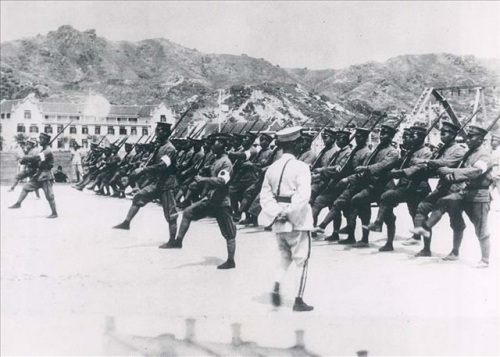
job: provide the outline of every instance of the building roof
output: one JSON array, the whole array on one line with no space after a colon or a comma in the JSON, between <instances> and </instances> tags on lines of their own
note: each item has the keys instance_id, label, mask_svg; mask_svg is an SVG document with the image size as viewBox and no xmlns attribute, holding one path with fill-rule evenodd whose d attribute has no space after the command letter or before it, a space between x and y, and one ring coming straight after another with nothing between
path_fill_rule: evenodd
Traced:
<instances>
[{"instance_id":1,"label":"building roof","mask_svg":"<svg viewBox=\"0 0 500 357\"><path fill-rule=\"evenodd\" d=\"M39 105L41 112L45 114L67 114L82 115L84 110L84 104L66 103L41 102L40 102Z\"/></svg>"},{"instance_id":2,"label":"building roof","mask_svg":"<svg viewBox=\"0 0 500 357\"><path fill-rule=\"evenodd\" d=\"M115 105L111 105L110 110L108 116L125 116L129 117L138 116L139 113L142 107L143 106L135 106Z\"/></svg>"},{"instance_id":3,"label":"building roof","mask_svg":"<svg viewBox=\"0 0 500 357\"><path fill-rule=\"evenodd\" d=\"M20 103L22 100L23 99L19 99L17 100L5 100L0 103L0 112L3 113L9 113L11 112L13 107Z\"/></svg>"},{"instance_id":4,"label":"building roof","mask_svg":"<svg viewBox=\"0 0 500 357\"><path fill-rule=\"evenodd\" d=\"M154 105L143 105L142 107L141 105L139 112L138 111L138 116L141 118L151 117L152 116L152 112L158 107Z\"/></svg>"}]
</instances>

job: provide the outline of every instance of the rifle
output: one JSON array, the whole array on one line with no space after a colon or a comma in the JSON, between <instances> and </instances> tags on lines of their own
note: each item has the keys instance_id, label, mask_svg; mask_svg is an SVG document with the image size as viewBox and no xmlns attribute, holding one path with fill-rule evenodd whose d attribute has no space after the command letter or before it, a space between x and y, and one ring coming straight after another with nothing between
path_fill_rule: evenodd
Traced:
<instances>
[{"instance_id":1,"label":"rifle","mask_svg":"<svg viewBox=\"0 0 500 357\"><path fill-rule=\"evenodd\" d=\"M229 122L227 119L226 121L219 132L219 133L223 132L223 131L228 124ZM217 128L213 131L214 133L217 129Z\"/></svg>"},{"instance_id":2,"label":"rifle","mask_svg":"<svg viewBox=\"0 0 500 357\"><path fill-rule=\"evenodd\" d=\"M428 129L425 134L425 137L427 137L435 126L436 126L444 115L448 113L445 111L443 111L431 124L431 125Z\"/></svg>"},{"instance_id":3,"label":"rifle","mask_svg":"<svg viewBox=\"0 0 500 357\"><path fill-rule=\"evenodd\" d=\"M458 136L481 109L482 108L478 108L474 113L461 124L460 128L453 136L453 141ZM437 159L443 155L447 147L443 144L435 153L431 158L431 160L433 160Z\"/></svg>"},{"instance_id":4,"label":"rifle","mask_svg":"<svg viewBox=\"0 0 500 357\"><path fill-rule=\"evenodd\" d=\"M75 120L71 120L67 125L63 127L63 128L60 132L59 131L55 137L51 139L51 140L48 144L48 146L52 146L50 145L64 132L67 127L71 125L74 121Z\"/></svg>"},{"instance_id":5,"label":"rifle","mask_svg":"<svg viewBox=\"0 0 500 357\"><path fill-rule=\"evenodd\" d=\"M203 125L202 125L201 129L198 130L193 136L194 139L196 139L202 132L205 128L207 126L208 122L206 123Z\"/></svg>"},{"instance_id":6,"label":"rifle","mask_svg":"<svg viewBox=\"0 0 500 357\"><path fill-rule=\"evenodd\" d=\"M262 126L258 131L256 134L258 137L259 135L267 124L268 124L271 119L270 117Z\"/></svg>"},{"instance_id":7,"label":"rifle","mask_svg":"<svg viewBox=\"0 0 500 357\"><path fill-rule=\"evenodd\" d=\"M196 103L196 101L195 100L181 116L179 119L175 124L171 131L171 133L175 133L174 132L177 128L179 125L183 120L188 113L193 107Z\"/></svg>"}]
</instances>

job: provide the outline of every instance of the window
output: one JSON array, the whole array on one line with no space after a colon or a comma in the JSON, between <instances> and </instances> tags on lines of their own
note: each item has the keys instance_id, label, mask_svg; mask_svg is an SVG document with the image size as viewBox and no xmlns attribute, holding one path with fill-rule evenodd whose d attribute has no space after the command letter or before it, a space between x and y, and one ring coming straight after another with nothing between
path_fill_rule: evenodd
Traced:
<instances>
[{"instance_id":1,"label":"window","mask_svg":"<svg viewBox=\"0 0 500 357\"><path fill-rule=\"evenodd\" d=\"M29 110L25 110L24 113L24 119L31 119L31 111Z\"/></svg>"},{"instance_id":2,"label":"window","mask_svg":"<svg viewBox=\"0 0 500 357\"><path fill-rule=\"evenodd\" d=\"M29 131L31 133L38 133L39 129L38 131L38 126L34 125L31 125Z\"/></svg>"},{"instance_id":3,"label":"window","mask_svg":"<svg viewBox=\"0 0 500 357\"><path fill-rule=\"evenodd\" d=\"M64 148L64 139L60 138L57 141L57 148Z\"/></svg>"},{"instance_id":4,"label":"window","mask_svg":"<svg viewBox=\"0 0 500 357\"><path fill-rule=\"evenodd\" d=\"M119 134L122 135L127 135L127 131L126 127L121 126L119 130Z\"/></svg>"},{"instance_id":5,"label":"window","mask_svg":"<svg viewBox=\"0 0 500 357\"><path fill-rule=\"evenodd\" d=\"M78 116L69 116L69 119L72 120L78 120L81 118Z\"/></svg>"},{"instance_id":6,"label":"window","mask_svg":"<svg viewBox=\"0 0 500 357\"><path fill-rule=\"evenodd\" d=\"M129 118L128 121L133 123L137 123L137 118Z\"/></svg>"},{"instance_id":7,"label":"window","mask_svg":"<svg viewBox=\"0 0 500 357\"><path fill-rule=\"evenodd\" d=\"M17 127L17 132L20 133L25 133L25 126L22 124L18 124Z\"/></svg>"},{"instance_id":8,"label":"window","mask_svg":"<svg viewBox=\"0 0 500 357\"><path fill-rule=\"evenodd\" d=\"M160 122L166 122L166 115L160 115Z\"/></svg>"},{"instance_id":9,"label":"window","mask_svg":"<svg viewBox=\"0 0 500 357\"><path fill-rule=\"evenodd\" d=\"M100 135L101 132L100 127L101 126L95 126L95 127L94 131L95 135Z\"/></svg>"},{"instance_id":10,"label":"window","mask_svg":"<svg viewBox=\"0 0 500 357\"><path fill-rule=\"evenodd\" d=\"M53 130L51 125L46 125L44 129L44 132L48 134L52 134Z\"/></svg>"},{"instance_id":11,"label":"window","mask_svg":"<svg viewBox=\"0 0 500 357\"><path fill-rule=\"evenodd\" d=\"M134 128L131 128L130 132L132 136L136 136L137 134L137 128L133 127Z\"/></svg>"},{"instance_id":12,"label":"window","mask_svg":"<svg viewBox=\"0 0 500 357\"><path fill-rule=\"evenodd\" d=\"M115 133L114 127L110 126L109 125L107 132L109 135L114 135Z\"/></svg>"},{"instance_id":13,"label":"window","mask_svg":"<svg viewBox=\"0 0 500 357\"><path fill-rule=\"evenodd\" d=\"M142 130L142 135L148 135L148 128L147 127L143 127Z\"/></svg>"},{"instance_id":14,"label":"window","mask_svg":"<svg viewBox=\"0 0 500 357\"><path fill-rule=\"evenodd\" d=\"M5 114L3 112L1 115L1 119L4 119L5 118Z\"/></svg>"},{"instance_id":15,"label":"window","mask_svg":"<svg viewBox=\"0 0 500 357\"><path fill-rule=\"evenodd\" d=\"M49 118L49 117L50 116L46 115L44 116L47 121Z\"/></svg>"},{"instance_id":16,"label":"window","mask_svg":"<svg viewBox=\"0 0 500 357\"><path fill-rule=\"evenodd\" d=\"M58 125L57 128L57 133L59 133L63 132L64 128L64 126L62 125Z\"/></svg>"},{"instance_id":17,"label":"window","mask_svg":"<svg viewBox=\"0 0 500 357\"><path fill-rule=\"evenodd\" d=\"M82 126L82 134L88 134L88 126Z\"/></svg>"},{"instance_id":18,"label":"window","mask_svg":"<svg viewBox=\"0 0 500 357\"><path fill-rule=\"evenodd\" d=\"M76 134L77 132L77 130L75 126L70 126L70 134Z\"/></svg>"},{"instance_id":19,"label":"window","mask_svg":"<svg viewBox=\"0 0 500 357\"><path fill-rule=\"evenodd\" d=\"M0 134L2 131L2 124L0 124Z\"/></svg>"},{"instance_id":20,"label":"window","mask_svg":"<svg viewBox=\"0 0 500 357\"><path fill-rule=\"evenodd\" d=\"M10 113L7 113L6 116L7 119L10 119L10 115L11 117Z\"/></svg>"},{"instance_id":21,"label":"window","mask_svg":"<svg viewBox=\"0 0 500 357\"><path fill-rule=\"evenodd\" d=\"M88 147L88 141L87 139L83 139L82 142L82 144L83 148L87 149Z\"/></svg>"}]
</instances>

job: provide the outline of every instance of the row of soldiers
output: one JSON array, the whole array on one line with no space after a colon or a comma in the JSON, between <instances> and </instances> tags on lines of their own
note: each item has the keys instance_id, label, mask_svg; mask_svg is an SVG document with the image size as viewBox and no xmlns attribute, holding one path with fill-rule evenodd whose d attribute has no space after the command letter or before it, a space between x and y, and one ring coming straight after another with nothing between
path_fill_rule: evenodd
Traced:
<instances>
[{"instance_id":1,"label":"row of soldiers","mask_svg":"<svg viewBox=\"0 0 500 357\"><path fill-rule=\"evenodd\" d=\"M453 249L446 259L457 260L464 227L462 212L467 214L475 226L482 250L482 265L489 265L489 237L486 222L490 196L489 187L494 181L492 175L493 166L487 151L482 144L489 131L477 126L469 126L466 145L457 142L457 136L464 129L453 122L442 121L440 133L442 144L435 149L424 143L429 130L426 123L417 123L404 131L399 151L393 141L400 123L388 121L380 126L379 143L372 151L368 142L373 129L362 126L352 129L345 128L338 130L324 127L320 132L325 147L316 156L310 146L317 136L302 132L298 159L308 164L312 173L311 205L314 225L313 235L325 231L328 225L333 222L333 233L325 240L360 248L369 246L370 231L380 232L385 223L388 235L387 242L379 251L392 251L396 228L394 209L399 203L407 202L409 213L414 223L413 236L403 243L409 245L418 244L423 237L424 247L416 256L431 256L432 228L445 212L449 212L454 232ZM165 216L170 226L170 239L162 248L181 248L182 239L176 241L177 231L177 212L206 199L209 189L199 182L214 176L214 165L223 153L226 158L223 170L228 178L223 191L215 201L224 202L226 215L219 222L225 236L232 237L233 223L257 225L261 209L259 195L266 169L282 155L279 146L272 146L273 136L265 132L236 134L214 134L201 139L169 139L171 127L159 122L157 131L165 131L164 138L148 144L115 143L103 149L96 143L92 143L90 152L83 160L84 178L73 187L81 191L86 186L99 194L125 197L126 188L130 186L135 194L132 207L126 219L117 228L129 229L131 221L141 206L155 199L164 205ZM167 164L161 159L169 161L167 190L158 189L161 180L154 166ZM357 217L361 220L363 228L360 241L355 236ZM427 180L437 176L441 179L433 192ZM371 207L375 202L379 207L376 219L371 223ZM218 137L223 144L222 154L213 150ZM325 208L329 210L323 221L318 224L320 213ZM125 155L122 159L118 154L122 144L125 148ZM340 229L343 215L348 224ZM260 151L254 144L258 136ZM162 197L163 191L169 191L168 197ZM178 231L182 237L188 228ZM347 234L347 239L340 239L340 234Z\"/></svg>"}]
</instances>

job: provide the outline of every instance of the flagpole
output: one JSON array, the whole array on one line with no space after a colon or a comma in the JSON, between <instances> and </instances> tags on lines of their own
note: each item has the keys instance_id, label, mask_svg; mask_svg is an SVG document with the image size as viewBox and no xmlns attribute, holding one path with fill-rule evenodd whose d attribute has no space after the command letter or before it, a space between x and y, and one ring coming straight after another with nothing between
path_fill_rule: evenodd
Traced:
<instances>
[{"instance_id":1,"label":"flagpole","mask_svg":"<svg viewBox=\"0 0 500 357\"><path fill-rule=\"evenodd\" d=\"M218 125L218 131L221 132L221 126L222 108L221 109L222 102L222 91L223 90L219 89L219 108Z\"/></svg>"}]
</instances>

